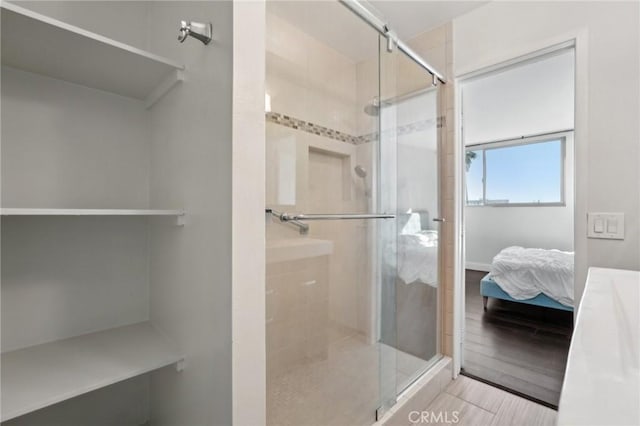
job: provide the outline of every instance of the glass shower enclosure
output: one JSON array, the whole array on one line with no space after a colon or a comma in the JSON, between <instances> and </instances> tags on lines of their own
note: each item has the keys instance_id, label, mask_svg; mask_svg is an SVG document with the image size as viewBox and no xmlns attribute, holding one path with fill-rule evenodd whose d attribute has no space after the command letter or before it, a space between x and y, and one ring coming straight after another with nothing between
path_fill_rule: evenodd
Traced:
<instances>
[{"instance_id":1,"label":"glass shower enclosure","mask_svg":"<svg viewBox=\"0 0 640 426\"><path fill-rule=\"evenodd\" d=\"M265 97L267 169L266 319L267 369L267 421L269 425L371 424L397 401L397 396L440 358L439 232L439 87L430 74L345 6L337 2L267 2L267 80Z\"/></svg>"}]
</instances>

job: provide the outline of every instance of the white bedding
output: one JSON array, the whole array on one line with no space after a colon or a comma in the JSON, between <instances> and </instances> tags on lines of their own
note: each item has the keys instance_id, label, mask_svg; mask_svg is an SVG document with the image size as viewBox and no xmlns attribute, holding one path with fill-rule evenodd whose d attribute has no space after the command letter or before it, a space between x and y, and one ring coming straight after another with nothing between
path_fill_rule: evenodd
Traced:
<instances>
[{"instance_id":1,"label":"white bedding","mask_svg":"<svg viewBox=\"0 0 640 426\"><path fill-rule=\"evenodd\" d=\"M404 234L398 235L397 244L397 272L399 277L407 284L419 281L433 287L437 287L438 259L438 233L434 229L411 234Z\"/></svg>"},{"instance_id":2,"label":"white bedding","mask_svg":"<svg viewBox=\"0 0 640 426\"><path fill-rule=\"evenodd\" d=\"M494 257L491 269L491 276L498 285L513 298L519 300L532 298L542 293L567 306L574 306L573 293L574 263L574 253L555 250L538 249L513 246L504 249Z\"/></svg>"}]
</instances>

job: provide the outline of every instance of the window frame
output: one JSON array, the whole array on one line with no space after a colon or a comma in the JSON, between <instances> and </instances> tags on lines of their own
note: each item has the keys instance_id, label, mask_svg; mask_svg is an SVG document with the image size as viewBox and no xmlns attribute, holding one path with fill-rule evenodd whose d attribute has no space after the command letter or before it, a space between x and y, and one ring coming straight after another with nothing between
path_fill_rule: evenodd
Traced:
<instances>
[{"instance_id":1,"label":"window frame","mask_svg":"<svg viewBox=\"0 0 640 426\"><path fill-rule=\"evenodd\" d=\"M566 207L566 154L567 136L570 131L561 131L541 135L494 141L465 145L465 156L468 151L482 151L482 204L469 204L467 199L465 199L465 207L469 208L482 207ZM560 166L560 201L556 202L502 203L487 203L486 172L486 151L496 149L556 141L560 140L561 145ZM466 185L466 170L465 172L465 187Z\"/></svg>"}]
</instances>

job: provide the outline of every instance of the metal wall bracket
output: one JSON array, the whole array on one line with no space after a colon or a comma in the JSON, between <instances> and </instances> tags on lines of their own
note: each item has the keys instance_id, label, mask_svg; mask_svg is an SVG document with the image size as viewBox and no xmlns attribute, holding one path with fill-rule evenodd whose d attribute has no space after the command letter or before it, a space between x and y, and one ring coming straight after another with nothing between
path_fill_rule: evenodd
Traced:
<instances>
[{"instance_id":1,"label":"metal wall bracket","mask_svg":"<svg viewBox=\"0 0 640 426\"><path fill-rule=\"evenodd\" d=\"M185 226L187 221L185 212L183 212L183 213L177 216L176 219L176 226L180 226L181 227Z\"/></svg>"},{"instance_id":2,"label":"metal wall bracket","mask_svg":"<svg viewBox=\"0 0 640 426\"><path fill-rule=\"evenodd\" d=\"M308 225L297 220L282 219L285 215L286 217L286 213L281 213L271 209L265 209L267 217L272 216L277 218L283 223L288 223L295 226L299 228L299 233L302 235L307 235L309 231L309 225Z\"/></svg>"},{"instance_id":3,"label":"metal wall bracket","mask_svg":"<svg viewBox=\"0 0 640 426\"><path fill-rule=\"evenodd\" d=\"M391 53L392 52L393 52L395 45L395 43L392 37L391 36L387 36L387 52Z\"/></svg>"},{"instance_id":4,"label":"metal wall bracket","mask_svg":"<svg viewBox=\"0 0 640 426\"><path fill-rule=\"evenodd\" d=\"M212 23L201 23L193 21L186 21L182 20L180 26L178 39L182 44L185 40L189 36L193 37L199 40L206 45L210 43L212 39Z\"/></svg>"},{"instance_id":5,"label":"metal wall bracket","mask_svg":"<svg viewBox=\"0 0 640 426\"><path fill-rule=\"evenodd\" d=\"M387 40L387 46L386 48L389 53L393 52L396 46L397 46L397 42L398 38L395 32L393 31L385 25L384 28L385 32L383 33Z\"/></svg>"}]
</instances>

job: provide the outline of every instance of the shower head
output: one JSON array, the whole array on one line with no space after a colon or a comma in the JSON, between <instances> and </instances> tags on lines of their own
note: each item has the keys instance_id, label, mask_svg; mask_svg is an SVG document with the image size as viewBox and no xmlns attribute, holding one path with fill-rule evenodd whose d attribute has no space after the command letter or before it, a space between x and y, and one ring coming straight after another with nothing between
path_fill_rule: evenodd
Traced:
<instances>
[{"instance_id":1,"label":"shower head","mask_svg":"<svg viewBox=\"0 0 640 426\"><path fill-rule=\"evenodd\" d=\"M365 114L369 115L370 116L374 116L374 117L379 115L379 106L372 103L365 105L364 110Z\"/></svg>"},{"instance_id":2,"label":"shower head","mask_svg":"<svg viewBox=\"0 0 640 426\"><path fill-rule=\"evenodd\" d=\"M372 101L369 104L365 105L364 110L365 113L370 116L374 116L374 117L379 115L380 106L380 102L378 98L379 97L374 97Z\"/></svg>"},{"instance_id":3,"label":"shower head","mask_svg":"<svg viewBox=\"0 0 640 426\"><path fill-rule=\"evenodd\" d=\"M361 178L365 178L367 176L367 172L365 168L359 165L356 165L354 169L355 173Z\"/></svg>"}]
</instances>

